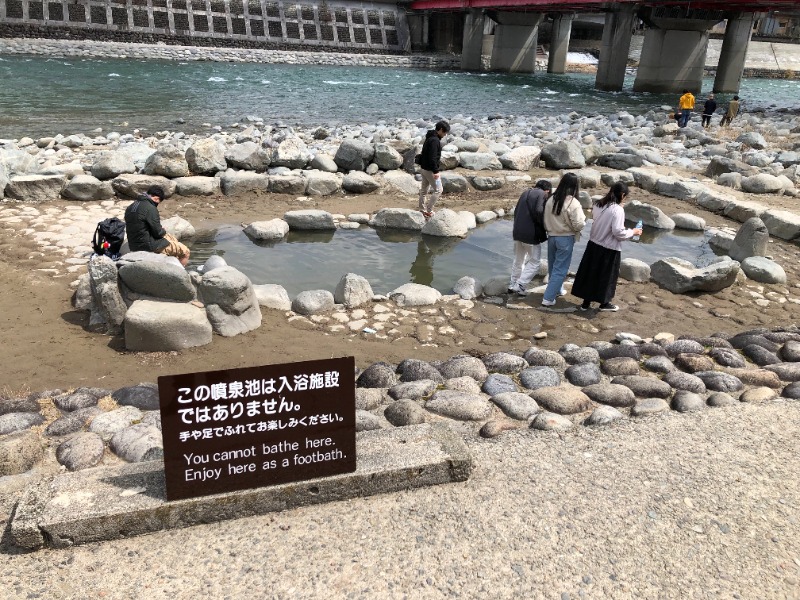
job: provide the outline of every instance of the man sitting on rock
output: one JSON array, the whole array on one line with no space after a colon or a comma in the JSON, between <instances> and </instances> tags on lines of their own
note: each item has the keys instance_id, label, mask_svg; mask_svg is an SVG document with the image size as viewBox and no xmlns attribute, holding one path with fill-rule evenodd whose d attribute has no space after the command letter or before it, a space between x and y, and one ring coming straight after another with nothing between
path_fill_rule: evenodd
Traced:
<instances>
[{"instance_id":1,"label":"man sitting on rock","mask_svg":"<svg viewBox=\"0 0 800 600\"><path fill-rule=\"evenodd\" d=\"M165 231L161 225L158 209L158 205L164 200L165 193L162 187L155 185L148 188L146 193L139 196L125 211L126 234L131 251L148 251L175 257L180 261L183 266L187 265L190 254L189 249L170 234Z\"/></svg>"}]
</instances>

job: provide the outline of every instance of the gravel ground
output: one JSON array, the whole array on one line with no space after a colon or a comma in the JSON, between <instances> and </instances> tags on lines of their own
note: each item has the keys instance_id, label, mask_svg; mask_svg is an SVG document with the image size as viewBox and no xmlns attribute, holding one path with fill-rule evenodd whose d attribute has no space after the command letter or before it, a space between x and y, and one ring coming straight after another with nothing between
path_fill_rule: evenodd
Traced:
<instances>
[{"instance_id":1,"label":"gravel ground","mask_svg":"<svg viewBox=\"0 0 800 600\"><path fill-rule=\"evenodd\" d=\"M438 598L447 596L513 598L800 598L800 527L797 510L800 503L798 441L800 437L800 403L782 402L765 405L743 405L682 415L675 413L593 429L581 427L562 435L519 430L488 441L470 435L468 441L477 464L469 482L302 509L60 551L4 555L0 569L0 589L4 598L325 598Z\"/></svg>"}]
</instances>

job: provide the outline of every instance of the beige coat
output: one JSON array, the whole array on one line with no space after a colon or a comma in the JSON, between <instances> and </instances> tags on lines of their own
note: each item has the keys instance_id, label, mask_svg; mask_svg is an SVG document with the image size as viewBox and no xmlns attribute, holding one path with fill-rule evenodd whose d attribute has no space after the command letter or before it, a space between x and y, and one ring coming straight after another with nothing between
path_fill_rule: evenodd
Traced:
<instances>
[{"instance_id":1,"label":"beige coat","mask_svg":"<svg viewBox=\"0 0 800 600\"><path fill-rule=\"evenodd\" d=\"M558 215L554 214L553 209L554 198L551 196L547 201L544 210L544 223L548 236L565 236L578 234L582 231L585 224L585 216L582 208L578 200L572 196L568 196L565 200L561 213Z\"/></svg>"}]
</instances>

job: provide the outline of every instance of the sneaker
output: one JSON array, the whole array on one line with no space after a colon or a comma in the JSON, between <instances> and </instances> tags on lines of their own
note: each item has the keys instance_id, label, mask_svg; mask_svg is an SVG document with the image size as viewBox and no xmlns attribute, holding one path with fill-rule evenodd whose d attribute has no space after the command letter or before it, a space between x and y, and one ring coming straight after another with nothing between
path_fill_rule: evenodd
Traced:
<instances>
[{"instance_id":1,"label":"sneaker","mask_svg":"<svg viewBox=\"0 0 800 600\"><path fill-rule=\"evenodd\" d=\"M528 295L528 291L520 285L519 284L515 286L514 287L514 292L519 295L522 296L526 296Z\"/></svg>"},{"instance_id":2,"label":"sneaker","mask_svg":"<svg viewBox=\"0 0 800 600\"><path fill-rule=\"evenodd\" d=\"M556 300L549 300L543 299L541 303L542 305L548 307L553 306L556 304Z\"/></svg>"},{"instance_id":3,"label":"sneaker","mask_svg":"<svg viewBox=\"0 0 800 600\"><path fill-rule=\"evenodd\" d=\"M609 303L605 303L600 305L599 309L600 311L609 312L615 312L619 310L619 306Z\"/></svg>"},{"instance_id":4,"label":"sneaker","mask_svg":"<svg viewBox=\"0 0 800 600\"><path fill-rule=\"evenodd\" d=\"M559 298L567 295L567 291L563 288L562 287L558 293Z\"/></svg>"},{"instance_id":5,"label":"sneaker","mask_svg":"<svg viewBox=\"0 0 800 600\"><path fill-rule=\"evenodd\" d=\"M581 304L578 308L578 310L583 311L587 311L591 309L591 304Z\"/></svg>"},{"instance_id":6,"label":"sneaker","mask_svg":"<svg viewBox=\"0 0 800 600\"><path fill-rule=\"evenodd\" d=\"M516 287L513 285L507 288L507 292L508 294L512 294L516 293Z\"/></svg>"}]
</instances>

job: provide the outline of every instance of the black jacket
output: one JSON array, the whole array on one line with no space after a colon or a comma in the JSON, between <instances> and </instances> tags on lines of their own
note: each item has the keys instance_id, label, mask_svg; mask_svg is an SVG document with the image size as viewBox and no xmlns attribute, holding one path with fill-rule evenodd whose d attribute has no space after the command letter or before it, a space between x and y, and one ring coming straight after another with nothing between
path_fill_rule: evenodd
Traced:
<instances>
[{"instance_id":1,"label":"black jacket","mask_svg":"<svg viewBox=\"0 0 800 600\"><path fill-rule=\"evenodd\" d=\"M547 235L544 227L543 218L544 207L547 197L547 193L538 188L530 188L522 194L518 201L514 214L514 221L512 234L513 240L529 244L539 244L547 240Z\"/></svg>"},{"instance_id":2,"label":"black jacket","mask_svg":"<svg viewBox=\"0 0 800 600\"><path fill-rule=\"evenodd\" d=\"M168 246L169 242L164 238L166 232L161 225L157 205L149 196L142 194L125 211L126 234L131 251L145 251L156 252Z\"/></svg>"},{"instance_id":3,"label":"black jacket","mask_svg":"<svg viewBox=\"0 0 800 600\"><path fill-rule=\"evenodd\" d=\"M435 130L429 130L426 135L420 157L419 165L423 169L435 173L439 173L440 169L441 146L441 142Z\"/></svg>"},{"instance_id":4,"label":"black jacket","mask_svg":"<svg viewBox=\"0 0 800 600\"><path fill-rule=\"evenodd\" d=\"M705 101L703 113L705 115L713 115L717 108L717 103L714 99L709 99Z\"/></svg>"}]
</instances>

